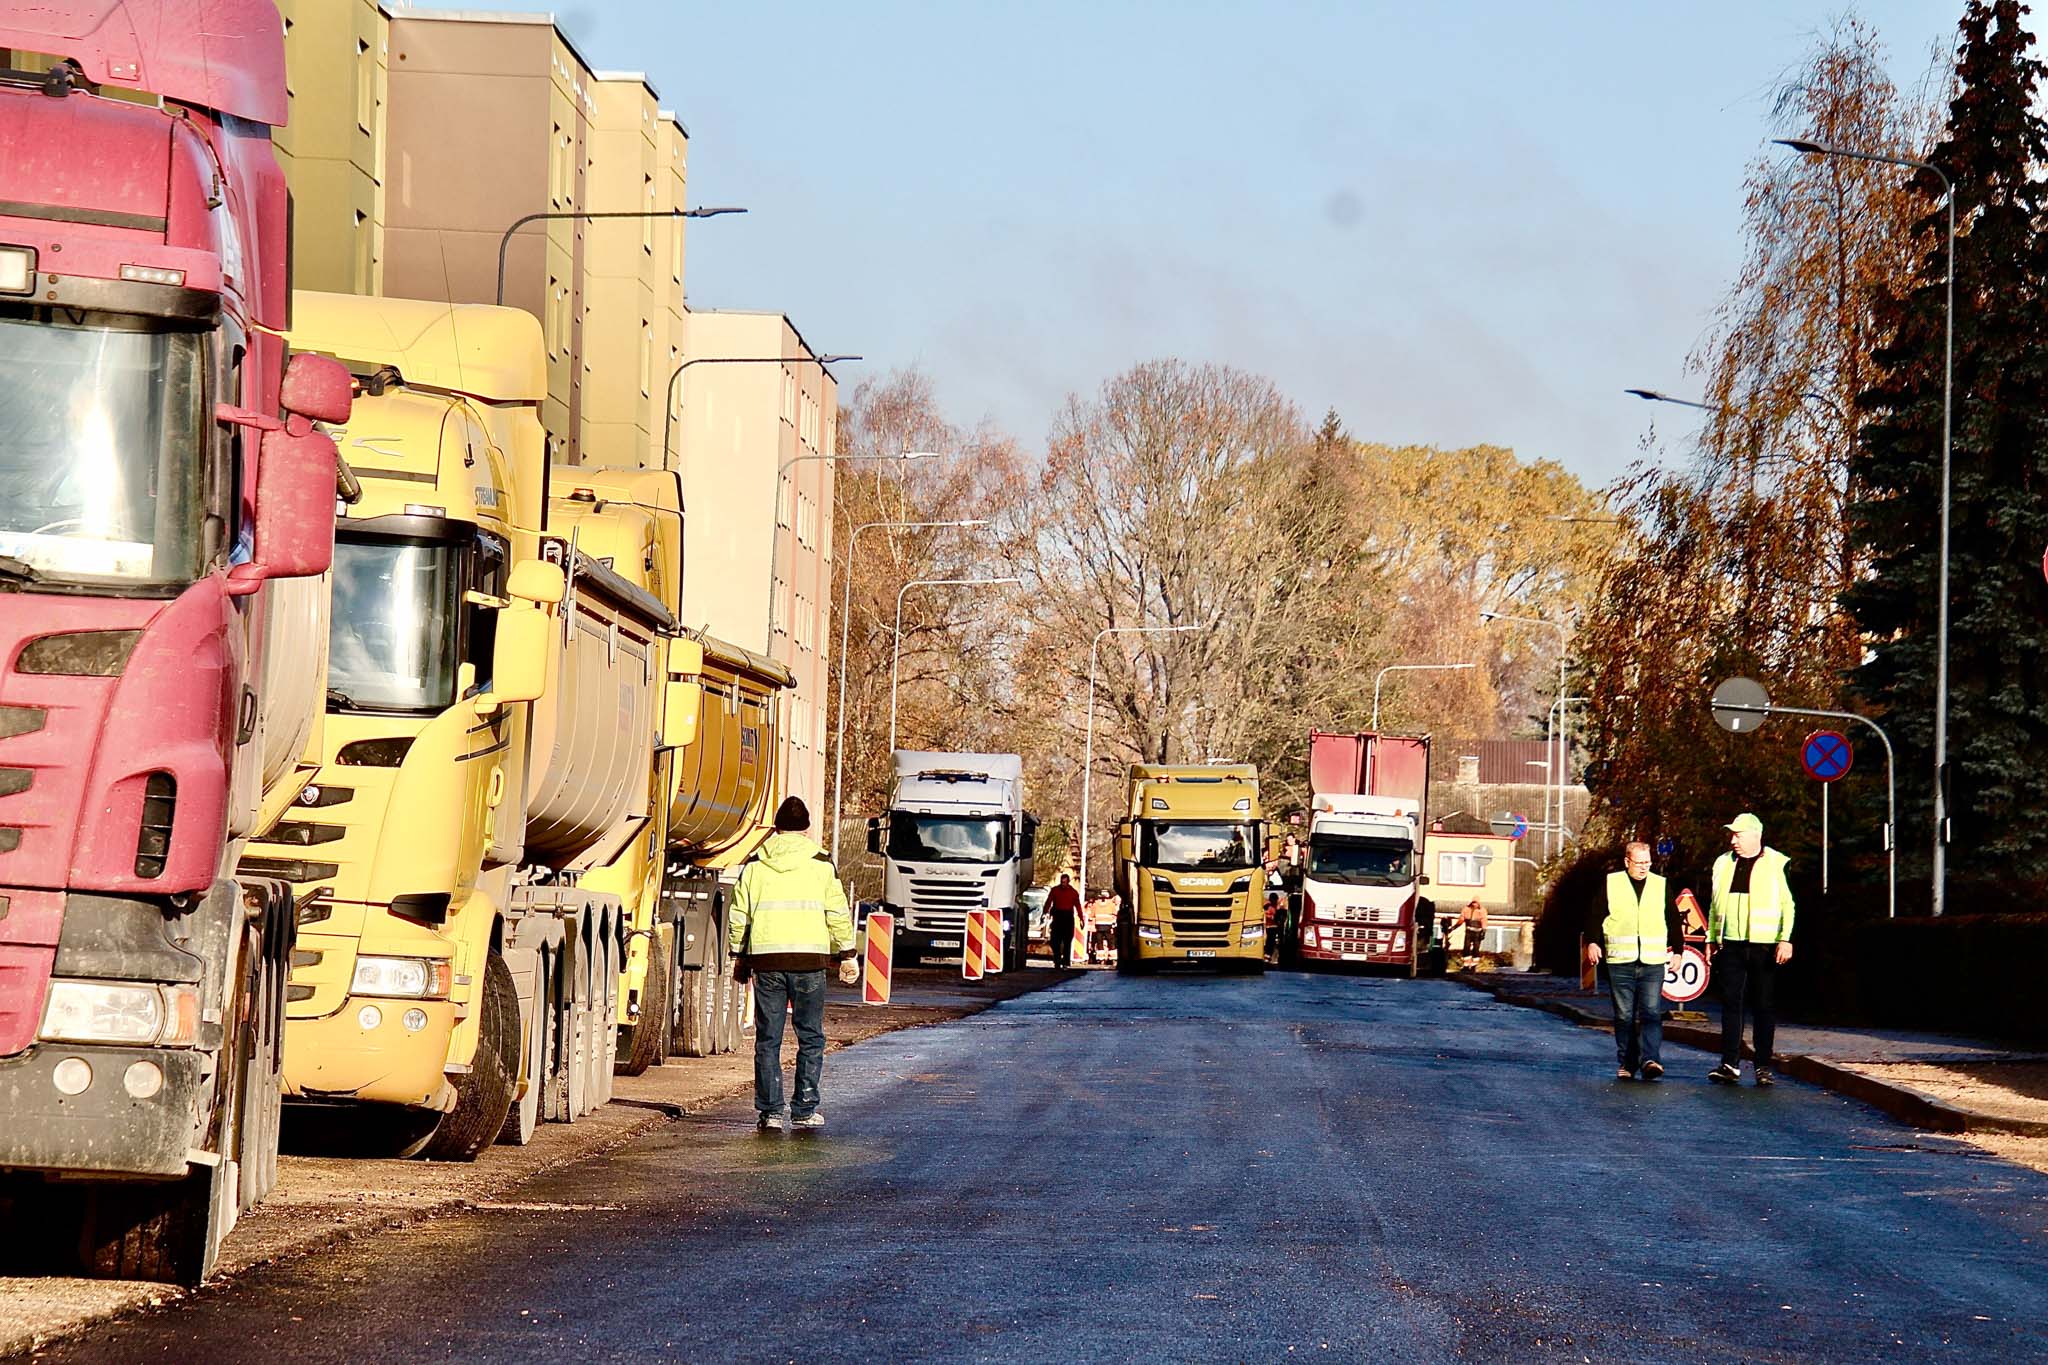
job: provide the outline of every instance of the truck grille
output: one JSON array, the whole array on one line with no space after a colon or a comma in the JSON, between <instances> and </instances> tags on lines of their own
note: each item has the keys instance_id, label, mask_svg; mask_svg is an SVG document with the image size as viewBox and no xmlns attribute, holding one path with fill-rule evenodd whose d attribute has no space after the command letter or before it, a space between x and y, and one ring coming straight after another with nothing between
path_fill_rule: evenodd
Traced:
<instances>
[{"instance_id":1,"label":"truck grille","mask_svg":"<svg viewBox=\"0 0 2048 1365\"><path fill-rule=\"evenodd\" d=\"M914 910L946 910L964 912L968 910L990 908L987 882L952 879L911 878L909 884L910 908Z\"/></svg>"},{"instance_id":2,"label":"truck grille","mask_svg":"<svg viewBox=\"0 0 2048 1365\"><path fill-rule=\"evenodd\" d=\"M1392 949L1392 934L1385 929L1369 929L1347 925L1319 925L1323 945L1333 951L1356 952L1376 951L1385 952Z\"/></svg>"},{"instance_id":3,"label":"truck grille","mask_svg":"<svg viewBox=\"0 0 2048 1365\"><path fill-rule=\"evenodd\" d=\"M1316 918L1340 922L1394 925L1401 923L1401 907L1325 907L1318 905L1316 909Z\"/></svg>"}]
</instances>

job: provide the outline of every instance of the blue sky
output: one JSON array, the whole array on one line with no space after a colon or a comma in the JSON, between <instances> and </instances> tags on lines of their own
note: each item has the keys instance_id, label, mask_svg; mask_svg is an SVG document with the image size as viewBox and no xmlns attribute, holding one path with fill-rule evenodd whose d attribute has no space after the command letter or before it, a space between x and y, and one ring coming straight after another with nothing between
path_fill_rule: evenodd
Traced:
<instances>
[{"instance_id":1,"label":"blue sky","mask_svg":"<svg viewBox=\"0 0 2048 1365\"><path fill-rule=\"evenodd\" d=\"M1228 363L1270 376L1313 419L1333 405L1356 436L1394 442L1499 443L1603 483L1632 460L1651 413L1619 390L1632 385L1696 392L1683 367L1740 260L1741 176L1771 136L1770 93L1843 6L1794 0L1491 3L1091 2L702 4L680 0L467 0L472 8L552 10L594 67L645 71L689 129L692 202L746 205L751 214L694 225L688 267L692 305L783 309L819 348L864 354L841 381L919 365L957 423L992 422L1036 449L1069 393L1087 394L1129 363L1164 356ZM1897 80L1917 85L1933 53L1951 46L1962 0L1867 0L1856 9L1886 40Z\"/></svg>"}]
</instances>

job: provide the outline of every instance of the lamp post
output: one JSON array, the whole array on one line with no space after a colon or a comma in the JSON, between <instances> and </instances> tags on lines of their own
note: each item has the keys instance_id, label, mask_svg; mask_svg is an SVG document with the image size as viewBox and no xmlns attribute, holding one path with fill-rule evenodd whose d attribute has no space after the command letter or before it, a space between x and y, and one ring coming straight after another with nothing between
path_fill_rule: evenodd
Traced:
<instances>
[{"instance_id":1,"label":"lamp post","mask_svg":"<svg viewBox=\"0 0 2048 1365\"><path fill-rule=\"evenodd\" d=\"M837 691L837 722L834 749L835 763L831 854L834 866L838 867L839 835L842 812L845 724L846 661L853 552L861 531L881 527L904 530L985 526L987 519L976 518L950 521L873 521L855 526L848 537L844 557L846 564L842 602L840 643L837 657L840 676Z\"/></svg>"},{"instance_id":2,"label":"lamp post","mask_svg":"<svg viewBox=\"0 0 2048 1365\"><path fill-rule=\"evenodd\" d=\"M1089 840L1094 702L1097 672L1097 651L1101 641L1110 634L1161 634L1203 630L1207 627L1191 624L1184 625L1108 627L1096 633L1090 645L1089 682L1084 753L1079 882L1084 897L1088 892L1087 867Z\"/></svg>"},{"instance_id":3,"label":"lamp post","mask_svg":"<svg viewBox=\"0 0 2048 1365\"><path fill-rule=\"evenodd\" d=\"M1387 674L1396 671L1452 671L1473 669L1476 665L1469 662L1455 663L1390 665L1383 668L1376 675L1372 716L1369 729L1377 735L1379 728L1381 687Z\"/></svg>"},{"instance_id":4,"label":"lamp post","mask_svg":"<svg viewBox=\"0 0 2048 1365\"><path fill-rule=\"evenodd\" d=\"M767 629L763 653L773 658L773 636L777 619L775 586L779 542L782 481L791 467L800 462L823 460L841 462L908 461L938 457L934 451L905 451L896 454L844 455L821 453L798 455L782 461L778 468L774 486L776 517L771 523L771 541L769 563ZM792 523L796 520L796 508L792 498L791 515Z\"/></svg>"},{"instance_id":5,"label":"lamp post","mask_svg":"<svg viewBox=\"0 0 2048 1365\"><path fill-rule=\"evenodd\" d=\"M815 363L823 367L834 363L860 361L864 357L854 354L830 354L819 356L782 357L778 356L717 357L699 357L681 362L672 372L666 388L663 443L663 468L667 469L672 440L672 430L677 401L677 388L684 370L699 364L752 364L771 363L778 364Z\"/></svg>"},{"instance_id":6,"label":"lamp post","mask_svg":"<svg viewBox=\"0 0 2048 1365\"><path fill-rule=\"evenodd\" d=\"M496 284L494 302L503 307L504 300L507 253L511 237L523 227L537 221L575 220L581 221L625 219L697 219L748 212L745 208L729 206L703 208L598 212L578 211L541 212L527 214L515 220L501 235L497 256Z\"/></svg>"},{"instance_id":7,"label":"lamp post","mask_svg":"<svg viewBox=\"0 0 2048 1365\"><path fill-rule=\"evenodd\" d=\"M900 660L902 606L905 595L911 588L931 586L973 587L978 586L1009 585L1018 584L1023 580L1015 575L990 578L954 578L916 579L905 583L898 591L894 632L895 638L892 657L889 747L892 752L896 749L898 684Z\"/></svg>"},{"instance_id":8,"label":"lamp post","mask_svg":"<svg viewBox=\"0 0 2048 1365\"><path fill-rule=\"evenodd\" d=\"M1557 753L1557 762L1552 774L1556 792L1558 848L1562 847L1566 754L1564 742L1564 726L1563 703L1566 693L1566 664L1571 632L1568 626L1547 619L1508 615L1490 611L1481 611L1481 624L1499 621L1543 626L1560 632L1560 651L1558 660L1557 719L1552 731ZM1546 828L1546 857L1551 854L1550 833ZM1550 804L1550 797L1546 792L1546 815Z\"/></svg>"},{"instance_id":9,"label":"lamp post","mask_svg":"<svg viewBox=\"0 0 2048 1365\"><path fill-rule=\"evenodd\" d=\"M1956 266L1955 185L1948 175L1931 163L1920 159L1834 147L1804 139L1774 139L1778 143L1802 154L1841 158L1928 172L1942 183L1946 208L1947 248L1942 439L1940 486L1937 624L1937 673L1935 689L1933 831L1931 884L1932 914L1940 917L1945 911L1945 850L1947 834L1946 768L1947 762L1949 571L1953 388L1953 358Z\"/></svg>"}]
</instances>

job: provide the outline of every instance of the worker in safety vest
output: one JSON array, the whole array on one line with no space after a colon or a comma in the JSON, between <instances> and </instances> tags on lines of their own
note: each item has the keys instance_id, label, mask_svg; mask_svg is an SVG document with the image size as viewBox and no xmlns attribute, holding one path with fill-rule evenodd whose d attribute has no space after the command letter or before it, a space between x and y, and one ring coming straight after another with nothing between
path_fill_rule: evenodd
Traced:
<instances>
[{"instance_id":1,"label":"worker in safety vest","mask_svg":"<svg viewBox=\"0 0 2048 1365\"><path fill-rule=\"evenodd\" d=\"M1665 1072L1661 1059L1662 995L1666 965L1674 945L1682 944L1682 925L1664 877L1651 871L1651 846L1638 840L1625 845L1623 869L1606 875L1603 896L1588 912L1586 957L1593 965L1605 960L1613 1009L1618 1081L1632 1079L1639 1073L1645 1081L1658 1081Z\"/></svg>"},{"instance_id":2,"label":"worker in safety vest","mask_svg":"<svg viewBox=\"0 0 2048 1365\"><path fill-rule=\"evenodd\" d=\"M1774 982L1776 968L1791 960L1795 905L1786 874L1789 858L1762 843L1763 822L1753 813L1741 813L1725 827L1731 832L1731 851L1720 856L1713 865L1708 924L1708 945L1718 949L1713 958L1713 976L1721 985L1723 1007L1721 1064L1708 1075L1716 1083L1732 1085L1739 1081L1743 1014L1746 1003L1754 1017L1755 1084L1762 1088L1775 1084L1771 1060L1775 1029Z\"/></svg>"},{"instance_id":3,"label":"worker in safety vest","mask_svg":"<svg viewBox=\"0 0 2048 1365\"><path fill-rule=\"evenodd\" d=\"M804 833L810 825L809 809L799 797L787 797L776 811L774 832L742 867L730 904L728 945L734 955L736 979L752 979L755 990L755 1102L761 1130L781 1130L785 1125L781 1054L785 1013L792 1015L799 1045L788 1122L798 1129L822 1129L825 1117L819 1108L825 1036L826 967L836 959L842 984L855 984L860 969L854 958L853 927L844 890L828 855Z\"/></svg>"}]
</instances>

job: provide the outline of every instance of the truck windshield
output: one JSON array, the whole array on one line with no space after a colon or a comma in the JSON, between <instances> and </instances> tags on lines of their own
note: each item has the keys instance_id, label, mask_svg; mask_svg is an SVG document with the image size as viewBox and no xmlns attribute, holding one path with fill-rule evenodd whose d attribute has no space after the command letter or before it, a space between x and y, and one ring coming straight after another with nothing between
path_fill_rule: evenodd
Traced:
<instances>
[{"instance_id":1,"label":"truck windshield","mask_svg":"<svg viewBox=\"0 0 2048 1365\"><path fill-rule=\"evenodd\" d=\"M164 583L193 581L203 569L203 501L211 424L202 417L205 333L165 328L158 320L118 314L13 308L0 311L0 553L52 579Z\"/></svg>"},{"instance_id":2,"label":"truck windshield","mask_svg":"<svg viewBox=\"0 0 2048 1365\"><path fill-rule=\"evenodd\" d=\"M1355 884L1389 886L1405 885L1414 879L1412 844L1405 841L1314 834L1310 839L1307 875L1320 880Z\"/></svg>"},{"instance_id":3,"label":"truck windshield","mask_svg":"<svg viewBox=\"0 0 2048 1365\"><path fill-rule=\"evenodd\" d=\"M1142 821L1139 860L1143 866L1175 870L1233 869L1251 866L1255 861L1255 828L1249 823L1223 822L1179 822Z\"/></svg>"},{"instance_id":4,"label":"truck windshield","mask_svg":"<svg viewBox=\"0 0 2048 1365\"><path fill-rule=\"evenodd\" d=\"M337 709L403 712L438 712L453 704L457 672L458 548L454 545L389 540L340 538L335 545L329 671L329 703Z\"/></svg>"},{"instance_id":5,"label":"truck windshield","mask_svg":"<svg viewBox=\"0 0 2048 1365\"><path fill-rule=\"evenodd\" d=\"M888 857L905 861L992 863L1006 861L1009 855L1008 821L1000 817L960 817L896 812L891 815Z\"/></svg>"}]
</instances>

